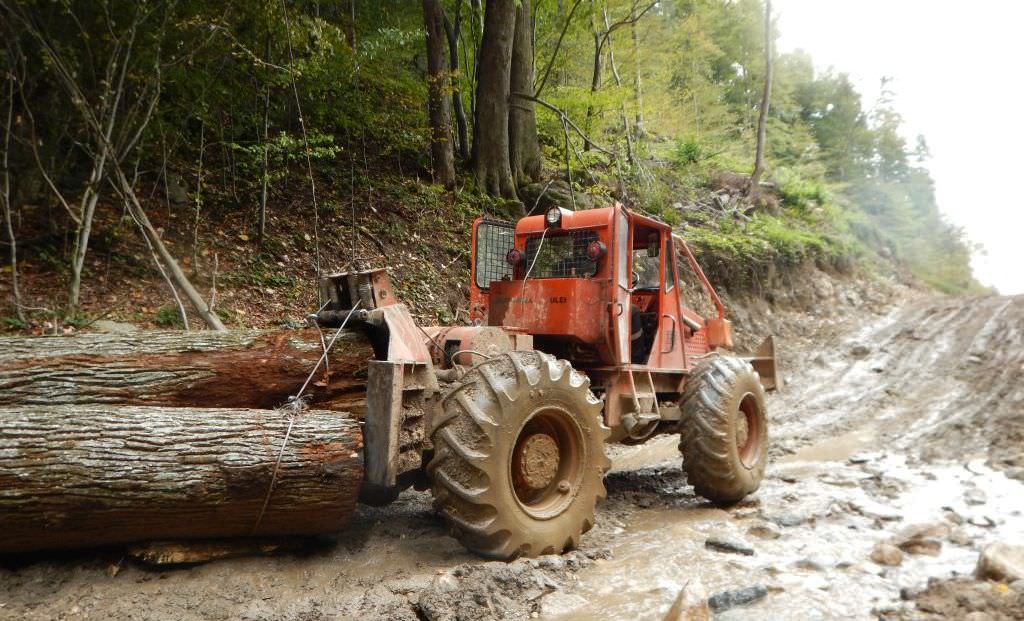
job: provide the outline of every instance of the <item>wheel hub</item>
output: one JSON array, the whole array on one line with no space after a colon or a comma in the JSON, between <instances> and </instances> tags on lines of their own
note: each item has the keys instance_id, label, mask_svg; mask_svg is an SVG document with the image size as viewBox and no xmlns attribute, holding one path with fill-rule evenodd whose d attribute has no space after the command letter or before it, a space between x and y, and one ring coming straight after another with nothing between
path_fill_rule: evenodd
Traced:
<instances>
[{"instance_id":1,"label":"wheel hub","mask_svg":"<svg viewBox=\"0 0 1024 621\"><path fill-rule=\"evenodd\" d=\"M740 410L736 417L736 436L735 438L737 449L742 452L747 446L749 434L749 426L746 413Z\"/></svg>"},{"instance_id":2,"label":"wheel hub","mask_svg":"<svg viewBox=\"0 0 1024 621\"><path fill-rule=\"evenodd\" d=\"M523 440L514 466L519 479L528 488L534 490L540 490L549 486L554 480L558 473L560 460L559 455L559 450L556 440L546 433L535 433Z\"/></svg>"}]
</instances>

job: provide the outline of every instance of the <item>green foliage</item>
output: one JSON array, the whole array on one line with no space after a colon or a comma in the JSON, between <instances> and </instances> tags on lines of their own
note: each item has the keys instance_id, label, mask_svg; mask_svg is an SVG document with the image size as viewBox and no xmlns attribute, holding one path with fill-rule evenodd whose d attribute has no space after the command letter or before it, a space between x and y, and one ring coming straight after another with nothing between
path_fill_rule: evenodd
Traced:
<instances>
[{"instance_id":1,"label":"green foliage","mask_svg":"<svg viewBox=\"0 0 1024 621\"><path fill-rule=\"evenodd\" d=\"M0 319L0 327L6 330L24 330L27 326L27 324L16 316L2 316Z\"/></svg>"},{"instance_id":2,"label":"green foliage","mask_svg":"<svg viewBox=\"0 0 1024 621\"><path fill-rule=\"evenodd\" d=\"M86 313L78 312L65 317L64 322L66 324L80 329L90 325L94 320L89 317Z\"/></svg>"},{"instance_id":3,"label":"green foliage","mask_svg":"<svg viewBox=\"0 0 1024 621\"><path fill-rule=\"evenodd\" d=\"M677 141L673 154L676 165L682 168L695 164L698 164L714 156L713 152L701 141L697 138L692 136L688 136Z\"/></svg>"},{"instance_id":4,"label":"green foliage","mask_svg":"<svg viewBox=\"0 0 1024 621\"><path fill-rule=\"evenodd\" d=\"M775 179L778 184L778 193L785 207L793 209L804 214L812 209L831 203L831 196L823 179L808 179L789 169L783 168L776 172Z\"/></svg>"},{"instance_id":5,"label":"green foliage","mask_svg":"<svg viewBox=\"0 0 1024 621\"><path fill-rule=\"evenodd\" d=\"M181 329L184 325L179 310L176 306L164 306L157 310L152 319L152 322L162 327Z\"/></svg>"}]
</instances>

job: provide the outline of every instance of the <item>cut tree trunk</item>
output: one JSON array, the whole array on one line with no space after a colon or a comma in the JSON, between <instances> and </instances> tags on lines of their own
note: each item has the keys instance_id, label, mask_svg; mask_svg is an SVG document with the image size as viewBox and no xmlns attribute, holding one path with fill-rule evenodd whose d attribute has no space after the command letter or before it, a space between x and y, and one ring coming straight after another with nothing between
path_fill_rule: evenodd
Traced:
<instances>
[{"instance_id":1,"label":"cut tree trunk","mask_svg":"<svg viewBox=\"0 0 1024 621\"><path fill-rule=\"evenodd\" d=\"M94 334L29 338L0 338L0 406L116 404L175 407L248 408L276 408L297 394L324 351L318 330L288 331L177 332L169 331L142 332L128 335ZM331 349L327 366L321 365L304 393L317 408L350 411L360 416L364 410L367 361L373 358L373 350L367 338L359 331L344 331Z\"/></svg>"},{"instance_id":2,"label":"cut tree trunk","mask_svg":"<svg viewBox=\"0 0 1024 621\"><path fill-rule=\"evenodd\" d=\"M287 411L226 409L156 408L123 406L54 406L0 409L0 552L11 553L96 546L159 539L211 538L245 536L308 535L338 532L353 512L362 476L362 437L358 423L342 413L310 410L291 416Z\"/></svg>"}]
</instances>

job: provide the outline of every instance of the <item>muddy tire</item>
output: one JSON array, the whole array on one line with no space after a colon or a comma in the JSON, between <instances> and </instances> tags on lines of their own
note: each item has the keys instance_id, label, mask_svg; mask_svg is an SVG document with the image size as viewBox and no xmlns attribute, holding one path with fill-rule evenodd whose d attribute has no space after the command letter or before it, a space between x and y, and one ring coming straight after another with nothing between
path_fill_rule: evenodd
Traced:
<instances>
[{"instance_id":1,"label":"muddy tire","mask_svg":"<svg viewBox=\"0 0 1024 621\"><path fill-rule=\"evenodd\" d=\"M728 504L737 502L756 490L762 481L767 460L768 435L764 391L758 375L746 361L730 355L717 355L700 364L687 381L683 395L680 449L684 457L683 465L688 481L699 495L718 503Z\"/></svg>"},{"instance_id":2,"label":"muddy tire","mask_svg":"<svg viewBox=\"0 0 1024 621\"><path fill-rule=\"evenodd\" d=\"M602 424L600 401L589 391L589 379L565 362L541 352L507 352L475 366L442 400L442 411L428 429L435 451L427 467L436 508L443 514L455 537L469 549L488 558L507 559L557 553L577 547L580 538L594 523L596 502L606 496L603 477L610 464L604 453L604 441L610 431Z\"/></svg>"}]
</instances>

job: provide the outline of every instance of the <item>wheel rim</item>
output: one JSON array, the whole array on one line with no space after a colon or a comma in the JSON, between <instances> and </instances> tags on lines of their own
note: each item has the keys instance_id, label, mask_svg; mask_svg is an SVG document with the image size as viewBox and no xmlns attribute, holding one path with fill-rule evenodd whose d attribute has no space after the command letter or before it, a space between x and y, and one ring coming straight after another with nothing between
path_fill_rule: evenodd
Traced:
<instances>
[{"instance_id":1,"label":"wheel rim","mask_svg":"<svg viewBox=\"0 0 1024 621\"><path fill-rule=\"evenodd\" d=\"M510 475L516 501L525 512L538 519L550 519L562 513L572 502L582 484L584 454L582 432L571 414L559 406L546 406L533 412L518 433L510 462Z\"/></svg>"},{"instance_id":2,"label":"wheel rim","mask_svg":"<svg viewBox=\"0 0 1024 621\"><path fill-rule=\"evenodd\" d=\"M760 424L759 407L756 397L750 393L746 393L740 403L736 416L736 425L735 442L739 457L744 466L748 468L753 468L760 458L761 431Z\"/></svg>"}]
</instances>

